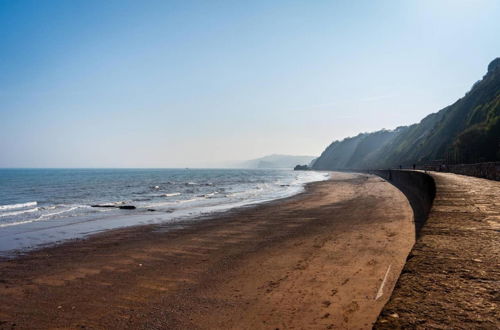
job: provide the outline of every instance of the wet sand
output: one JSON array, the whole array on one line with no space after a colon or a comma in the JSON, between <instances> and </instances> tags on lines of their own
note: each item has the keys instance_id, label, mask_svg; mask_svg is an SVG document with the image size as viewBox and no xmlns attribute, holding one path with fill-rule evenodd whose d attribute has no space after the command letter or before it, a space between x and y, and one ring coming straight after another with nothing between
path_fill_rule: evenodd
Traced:
<instances>
[{"instance_id":1,"label":"wet sand","mask_svg":"<svg viewBox=\"0 0 500 330\"><path fill-rule=\"evenodd\" d=\"M252 207L241 208L205 219L176 225L147 226L111 231L90 238L36 251L15 259L0 261L0 328L33 329L41 328L156 329L236 328L241 329L273 329L370 328L388 299L414 241L413 213L403 193L374 175L333 173L331 180L310 184L304 193L286 199Z\"/></svg>"}]
</instances>

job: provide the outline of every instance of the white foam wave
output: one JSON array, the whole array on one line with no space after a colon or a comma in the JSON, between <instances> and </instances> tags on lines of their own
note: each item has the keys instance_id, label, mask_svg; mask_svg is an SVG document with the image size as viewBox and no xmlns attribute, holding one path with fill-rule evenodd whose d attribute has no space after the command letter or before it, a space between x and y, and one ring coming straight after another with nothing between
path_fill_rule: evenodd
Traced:
<instances>
[{"instance_id":1,"label":"white foam wave","mask_svg":"<svg viewBox=\"0 0 500 330\"><path fill-rule=\"evenodd\" d=\"M177 193L169 193L162 195L165 197L172 197L181 195L181 193L179 192L175 192Z\"/></svg>"},{"instance_id":2,"label":"white foam wave","mask_svg":"<svg viewBox=\"0 0 500 330\"><path fill-rule=\"evenodd\" d=\"M71 211L78 208L78 206L65 210L63 210L61 211L48 214L41 215L40 217L33 219L26 220L9 223L0 224L0 228L18 225L36 222L41 220L45 218L50 216L59 214Z\"/></svg>"},{"instance_id":3,"label":"white foam wave","mask_svg":"<svg viewBox=\"0 0 500 330\"><path fill-rule=\"evenodd\" d=\"M147 206L151 208L158 207L173 206L181 204L193 202L202 200L205 198L200 198L197 197L189 199L165 202L153 203Z\"/></svg>"},{"instance_id":4,"label":"white foam wave","mask_svg":"<svg viewBox=\"0 0 500 330\"><path fill-rule=\"evenodd\" d=\"M42 215L38 218L36 219L38 220L52 216L68 212L72 211L80 207L81 206L76 206L65 210L63 210L56 212L44 214Z\"/></svg>"},{"instance_id":5,"label":"white foam wave","mask_svg":"<svg viewBox=\"0 0 500 330\"><path fill-rule=\"evenodd\" d=\"M37 202L35 201L33 202L22 203L16 204L0 205L0 210L16 209L21 208L36 206L37 204Z\"/></svg>"},{"instance_id":6,"label":"white foam wave","mask_svg":"<svg viewBox=\"0 0 500 330\"><path fill-rule=\"evenodd\" d=\"M27 220L15 222L9 223L0 224L0 228L2 228L12 226L24 224L29 223L35 222L39 220L40 219L30 219L32 220Z\"/></svg>"},{"instance_id":7,"label":"white foam wave","mask_svg":"<svg viewBox=\"0 0 500 330\"><path fill-rule=\"evenodd\" d=\"M35 212L39 210L38 206L37 208L30 209L18 211L12 212L0 213L0 217L13 216L26 213L30 213Z\"/></svg>"}]
</instances>

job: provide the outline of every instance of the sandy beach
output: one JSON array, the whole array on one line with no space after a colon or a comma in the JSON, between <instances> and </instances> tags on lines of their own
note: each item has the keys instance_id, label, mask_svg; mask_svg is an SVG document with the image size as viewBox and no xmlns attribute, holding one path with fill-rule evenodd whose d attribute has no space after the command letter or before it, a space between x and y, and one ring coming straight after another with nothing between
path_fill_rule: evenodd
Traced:
<instances>
[{"instance_id":1,"label":"sandy beach","mask_svg":"<svg viewBox=\"0 0 500 330\"><path fill-rule=\"evenodd\" d=\"M32 252L14 259L0 261L0 327L21 329L60 328L121 329L125 328L170 329L205 328L272 329L371 328L389 297L414 241L413 213L404 195L390 184L375 176L333 172L331 180L309 184L304 193L285 199L256 206L241 208L207 218L173 225L153 225L110 231L82 240L74 241Z\"/></svg>"}]
</instances>

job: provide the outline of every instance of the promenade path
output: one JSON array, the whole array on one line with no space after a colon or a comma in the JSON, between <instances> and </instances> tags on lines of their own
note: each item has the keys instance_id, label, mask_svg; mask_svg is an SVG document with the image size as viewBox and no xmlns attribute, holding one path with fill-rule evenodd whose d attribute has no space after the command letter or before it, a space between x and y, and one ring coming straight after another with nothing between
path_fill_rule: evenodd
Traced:
<instances>
[{"instance_id":1,"label":"promenade path","mask_svg":"<svg viewBox=\"0 0 500 330\"><path fill-rule=\"evenodd\" d=\"M375 325L377 329L411 328L426 329L500 329L500 310L498 306L500 302L500 182L447 173L430 172L436 183L436 197L428 219L411 253L390 299Z\"/></svg>"}]
</instances>

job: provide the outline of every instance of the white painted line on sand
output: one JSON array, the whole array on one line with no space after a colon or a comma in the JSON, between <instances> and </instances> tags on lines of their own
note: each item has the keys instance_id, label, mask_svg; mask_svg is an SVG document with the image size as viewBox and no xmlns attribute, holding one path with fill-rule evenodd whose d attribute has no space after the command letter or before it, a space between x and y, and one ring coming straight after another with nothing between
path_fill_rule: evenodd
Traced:
<instances>
[{"instance_id":1,"label":"white painted line on sand","mask_svg":"<svg viewBox=\"0 0 500 330\"><path fill-rule=\"evenodd\" d=\"M388 267L383 280L376 295L375 300L378 300L383 294L383 289L387 279L388 275L390 271L392 263Z\"/></svg>"}]
</instances>

